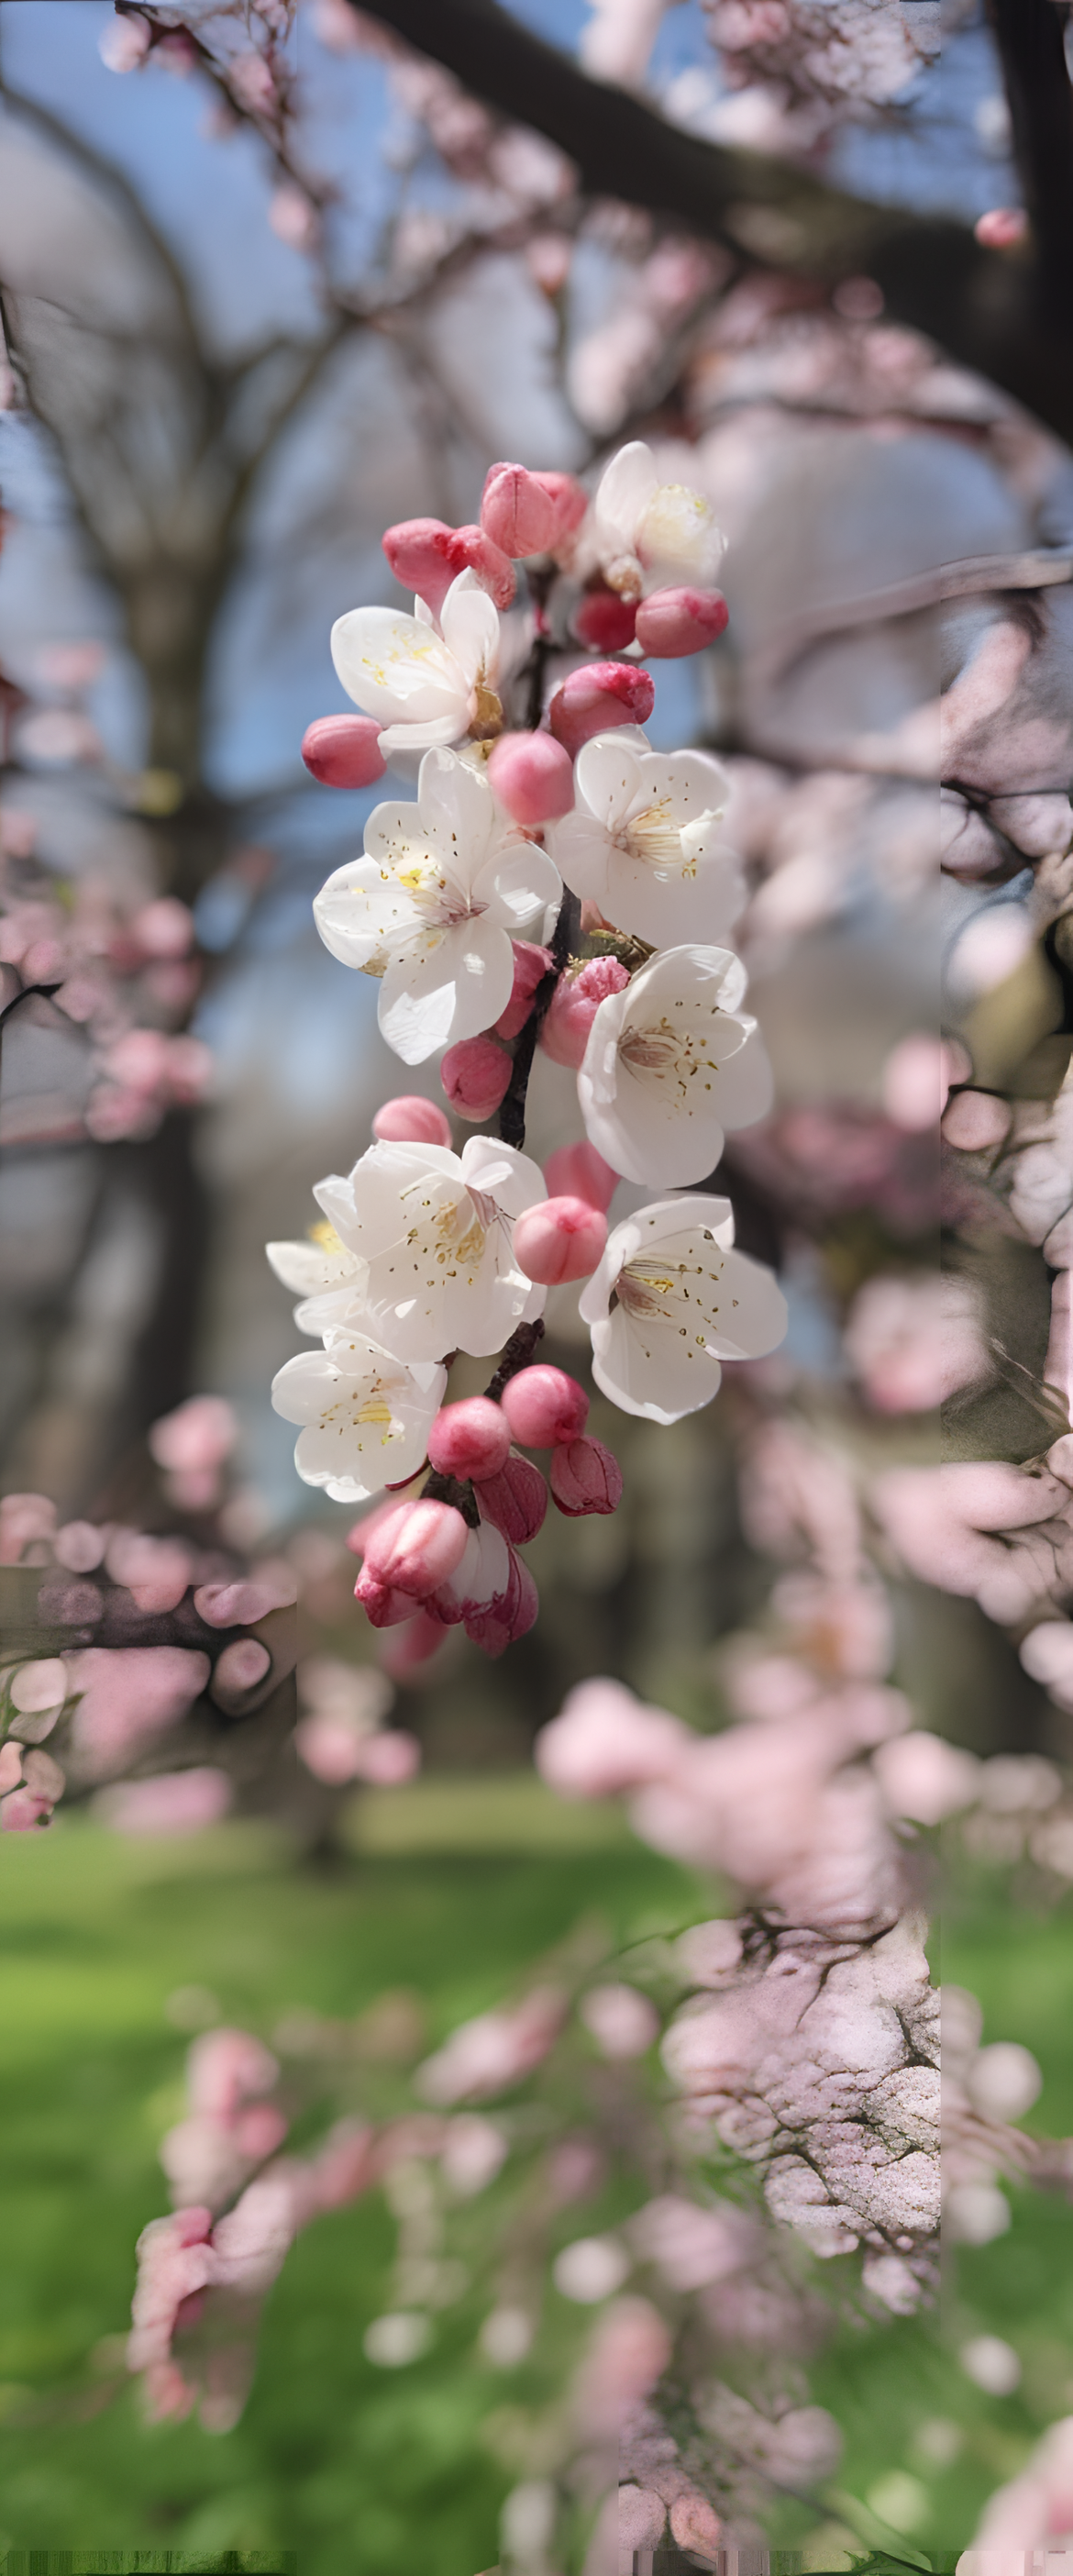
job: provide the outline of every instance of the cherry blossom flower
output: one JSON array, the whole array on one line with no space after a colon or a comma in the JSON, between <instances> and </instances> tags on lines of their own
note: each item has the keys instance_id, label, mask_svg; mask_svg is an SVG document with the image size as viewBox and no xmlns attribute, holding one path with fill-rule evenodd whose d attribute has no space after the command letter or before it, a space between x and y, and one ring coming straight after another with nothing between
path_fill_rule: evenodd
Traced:
<instances>
[{"instance_id":1,"label":"cherry blossom flower","mask_svg":"<svg viewBox=\"0 0 1073 2576\"><path fill-rule=\"evenodd\" d=\"M472 731L498 733L502 714L496 690L501 646L497 608L469 569L452 582L440 609L439 630L423 600L417 600L415 616L374 604L345 613L332 627L331 650L338 677L355 704L380 722L380 747L385 756L459 742Z\"/></svg>"},{"instance_id":2,"label":"cherry blossom flower","mask_svg":"<svg viewBox=\"0 0 1073 2576\"><path fill-rule=\"evenodd\" d=\"M728 1200L697 1194L647 1205L613 1230L599 1268L580 1294L580 1313L592 1331L593 1374L602 1390L623 1410L666 1425L707 1404L719 1389L722 1360L755 1357L776 1348L786 1332L787 1306L772 1272L732 1249L733 1217Z\"/></svg>"},{"instance_id":3,"label":"cherry blossom flower","mask_svg":"<svg viewBox=\"0 0 1073 2576\"><path fill-rule=\"evenodd\" d=\"M282 1284L305 1301L343 1290L357 1298L364 1282L367 1265L343 1244L331 1224L324 1220L313 1227L306 1241L272 1241L264 1247L271 1267ZM294 1319L306 1330L299 1308Z\"/></svg>"},{"instance_id":4,"label":"cherry blossom flower","mask_svg":"<svg viewBox=\"0 0 1073 2576\"><path fill-rule=\"evenodd\" d=\"M503 838L501 813L487 778L448 750L433 750L421 761L417 804L378 805L365 828L365 855L335 871L315 900L314 914L323 942L340 961L381 979L378 1020L385 1039L407 1064L420 1062L445 1045L475 1036L491 1026L510 1001L514 977L513 937L542 922L561 897L559 873L546 853L529 841Z\"/></svg>"},{"instance_id":5,"label":"cherry blossom flower","mask_svg":"<svg viewBox=\"0 0 1073 2576\"><path fill-rule=\"evenodd\" d=\"M313 1192L343 1242L364 1264L361 1290L354 1300L347 1288L308 1301L298 1312L302 1326L322 1330L351 1322L409 1362L436 1360L457 1347L478 1356L497 1352L517 1323L541 1314L546 1292L525 1279L513 1256L512 1219L547 1195L539 1167L513 1148L478 1135L468 1140L460 1158L445 1148L420 1144L378 1142L358 1161L347 1180L332 1175Z\"/></svg>"},{"instance_id":6,"label":"cherry blossom flower","mask_svg":"<svg viewBox=\"0 0 1073 2576\"><path fill-rule=\"evenodd\" d=\"M296 1469L305 1483L325 1488L332 1500L357 1503L416 1472L425 1458L429 1433L446 1390L447 1372L442 1366L427 1362L404 1363L360 1331L340 1329L328 1334L325 1351L299 1353L276 1372L271 1391L273 1408L286 1419L303 1425L295 1450Z\"/></svg>"},{"instance_id":7,"label":"cherry blossom flower","mask_svg":"<svg viewBox=\"0 0 1073 2576\"><path fill-rule=\"evenodd\" d=\"M754 1019L738 1010L748 982L741 961L725 948L686 946L659 952L622 991L609 994L597 1009L578 1077L578 1095L588 1137L608 1163L629 1179L681 1186L704 1178L721 1158L725 1127L747 1126L765 1115L773 1100L771 1068Z\"/></svg>"},{"instance_id":8,"label":"cherry blossom flower","mask_svg":"<svg viewBox=\"0 0 1073 2576\"><path fill-rule=\"evenodd\" d=\"M596 903L606 920L660 947L687 940L723 941L740 914L745 896L738 860L719 833L730 785L720 765L704 752L653 753L635 726L595 735L579 751L575 773L576 806L549 833L550 847L563 876L577 894Z\"/></svg>"},{"instance_id":9,"label":"cherry blossom flower","mask_svg":"<svg viewBox=\"0 0 1073 2576\"><path fill-rule=\"evenodd\" d=\"M714 577L724 552L724 541L708 501L699 492L678 484L661 485L652 451L641 440L622 447L604 471L594 499L593 538L608 587L633 600L668 583L693 580L706 586Z\"/></svg>"}]
</instances>

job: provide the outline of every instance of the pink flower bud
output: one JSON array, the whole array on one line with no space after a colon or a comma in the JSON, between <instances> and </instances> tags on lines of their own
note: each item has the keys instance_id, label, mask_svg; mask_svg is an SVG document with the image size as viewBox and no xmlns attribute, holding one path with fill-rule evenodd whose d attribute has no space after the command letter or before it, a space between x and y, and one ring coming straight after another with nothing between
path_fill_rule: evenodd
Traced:
<instances>
[{"instance_id":1,"label":"pink flower bud","mask_svg":"<svg viewBox=\"0 0 1073 2576\"><path fill-rule=\"evenodd\" d=\"M614 1456L603 1444L586 1435L554 1449L549 1472L552 1495L560 1511L567 1517L611 1514L620 1503L623 1487L622 1473Z\"/></svg>"},{"instance_id":2,"label":"pink flower bud","mask_svg":"<svg viewBox=\"0 0 1073 2576\"><path fill-rule=\"evenodd\" d=\"M493 746L486 772L494 790L516 823L532 829L571 810L574 794L572 765L568 752L548 733L504 733Z\"/></svg>"},{"instance_id":3,"label":"pink flower bud","mask_svg":"<svg viewBox=\"0 0 1073 2576\"><path fill-rule=\"evenodd\" d=\"M524 1447L542 1449L573 1441L584 1431L589 1409L589 1398L581 1386L566 1373L547 1363L525 1368L507 1382L501 1401L513 1436Z\"/></svg>"},{"instance_id":4,"label":"pink flower bud","mask_svg":"<svg viewBox=\"0 0 1073 2576\"><path fill-rule=\"evenodd\" d=\"M446 524L433 518L419 518L392 525L383 534L382 547L391 570L404 587L419 594L436 614L454 577L444 549L454 532Z\"/></svg>"},{"instance_id":5,"label":"pink flower bud","mask_svg":"<svg viewBox=\"0 0 1073 2576\"><path fill-rule=\"evenodd\" d=\"M499 1406L482 1395L443 1407L432 1426L428 1443L429 1463L440 1473L462 1479L481 1480L499 1475L510 1454L510 1429Z\"/></svg>"},{"instance_id":6,"label":"pink flower bud","mask_svg":"<svg viewBox=\"0 0 1073 2576\"><path fill-rule=\"evenodd\" d=\"M582 1199L563 1195L528 1208L514 1223L514 1252L522 1272L535 1283L550 1286L592 1276L602 1257L607 1237L606 1217Z\"/></svg>"},{"instance_id":7,"label":"pink flower bud","mask_svg":"<svg viewBox=\"0 0 1073 2576\"><path fill-rule=\"evenodd\" d=\"M384 775L386 764L379 748L379 724L372 718L361 715L337 714L316 720L307 727L302 740L302 758L308 770L319 782L335 788L362 788Z\"/></svg>"},{"instance_id":8,"label":"pink flower bud","mask_svg":"<svg viewBox=\"0 0 1073 2576\"><path fill-rule=\"evenodd\" d=\"M975 238L982 245L989 248L1004 249L1020 245L1028 236L1028 217L1022 208L995 208L988 211L978 218L974 227Z\"/></svg>"},{"instance_id":9,"label":"pink flower bud","mask_svg":"<svg viewBox=\"0 0 1073 2576\"><path fill-rule=\"evenodd\" d=\"M645 653L656 658L678 658L695 653L714 641L726 629L729 613L725 597L718 591L702 591L687 586L657 590L639 603L636 614L636 638Z\"/></svg>"},{"instance_id":10,"label":"pink flower bud","mask_svg":"<svg viewBox=\"0 0 1073 2576\"><path fill-rule=\"evenodd\" d=\"M564 1195L585 1200L592 1207L606 1215L620 1177L588 1141L582 1141L555 1150L548 1158L543 1170L549 1197Z\"/></svg>"},{"instance_id":11,"label":"pink flower bud","mask_svg":"<svg viewBox=\"0 0 1073 2576\"><path fill-rule=\"evenodd\" d=\"M627 970L614 956L589 960L576 975L561 975L540 1029L540 1045L553 1061L576 1070L582 1062L597 1009L607 997L623 990L630 980Z\"/></svg>"},{"instance_id":12,"label":"pink flower bud","mask_svg":"<svg viewBox=\"0 0 1073 2576\"><path fill-rule=\"evenodd\" d=\"M364 1575L379 1584L419 1600L446 1581L461 1561L469 1533L461 1513L450 1506L433 1500L402 1501L375 1531L366 1548Z\"/></svg>"},{"instance_id":13,"label":"pink flower bud","mask_svg":"<svg viewBox=\"0 0 1073 2576\"><path fill-rule=\"evenodd\" d=\"M481 586L491 597L496 607L502 610L510 606L515 594L516 578L510 558L479 525L471 524L452 531L446 552L452 579L468 568L472 570Z\"/></svg>"},{"instance_id":14,"label":"pink flower bud","mask_svg":"<svg viewBox=\"0 0 1073 2576\"><path fill-rule=\"evenodd\" d=\"M360 1558L364 1557L375 1534L399 1507L390 1494L355 1523L346 1535L345 1544L348 1550Z\"/></svg>"},{"instance_id":15,"label":"pink flower bud","mask_svg":"<svg viewBox=\"0 0 1073 2576\"><path fill-rule=\"evenodd\" d=\"M354 1587L355 1597L366 1613L371 1625L378 1630L410 1621L414 1614L414 1596L395 1587L382 1583L364 1567Z\"/></svg>"},{"instance_id":16,"label":"pink flower bud","mask_svg":"<svg viewBox=\"0 0 1073 2576\"><path fill-rule=\"evenodd\" d=\"M635 664L606 661L584 665L571 672L555 691L550 702L549 721L552 733L573 757L594 734L622 725L643 725L652 712L655 690L650 674Z\"/></svg>"},{"instance_id":17,"label":"pink flower bud","mask_svg":"<svg viewBox=\"0 0 1073 2576\"><path fill-rule=\"evenodd\" d=\"M396 1626L380 1648L380 1661L383 1668L394 1680L405 1680L412 1670L428 1660L442 1645L447 1632L443 1624L425 1608L421 1608L416 1615Z\"/></svg>"},{"instance_id":18,"label":"pink flower bud","mask_svg":"<svg viewBox=\"0 0 1073 2576\"><path fill-rule=\"evenodd\" d=\"M557 471L539 471L532 477L552 499L556 515L552 544L559 547L579 527L588 507L588 495L582 485L571 474Z\"/></svg>"},{"instance_id":19,"label":"pink flower bud","mask_svg":"<svg viewBox=\"0 0 1073 2576\"><path fill-rule=\"evenodd\" d=\"M532 1462L512 1453L507 1459L501 1472L480 1482L476 1497L482 1519L492 1524L514 1546L521 1546L536 1535L546 1516L548 1489L544 1476Z\"/></svg>"},{"instance_id":20,"label":"pink flower bud","mask_svg":"<svg viewBox=\"0 0 1073 2576\"><path fill-rule=\"evenodd\" d=\"M26 1786L17 1788L0 1800L0 1831L31 1831L48 1825L53 1811L53 1799Z\"/></svg>"},{"instance_id":21,"label":"pink flower bud","mask_svg":"<svg viewBox=\"0 0 1073 2576\"><path fill-rule=\"evenodd\" d=\"M451 1129L445 1114L439 1105L421 1096L404 1095L389 1100L378 1109L372 1121L373 1134L379 1140L389 1142L416 1142L445 1147L451 1145Z\"/></svg>"},{"instance_id":22,"label":"pink flower bud","mask_svg":"<svg viewBox=\"0 0 1073 2576\"><path fill-rule=\"evenodd\" d=\"M513 941L514 979L510 1000L495 1024L496 1033L505 1040L517 1036L528 1019L535 991L553 962L550 951L527 942Z\"/></svg>"},{"instance_id":23,"label":"pink flower bud","mask_svg":"<svg viewBox=\"0 0 1073 2576\"><path fill-rule=\"evenodd\" d=\"M504 1097L511 1078L512 1058L488 1034L458 1042L444 1054L440 1070L444 1092L457 1114L469 1122L479 1124L494 1114Z\"/></svg>"},{"instance_id":24,"label":"pink flower bud","mask_svg":"<svg viewBox=\"0 0 1073 2576\"><path fill-rule=\"evenodd\" d=\"M589 648L606 653L618 652L634 640L637 614L636 604L623 599L601 581L584 593L572 620L574 632Z\"/></svg>"},{"instance_id":25,"label":"pink flower bud","mask_svg":"<svg viewBox=\"0 0 1073 2576\"><path fill-rule=\"evenodd\" d=\"M509 558L519 559L545 552L554 540L558 513L553 499L532 474L518 464L502 463L491 466L485 481L480 513L482 529Z\"/></svg>"}]
</instances>

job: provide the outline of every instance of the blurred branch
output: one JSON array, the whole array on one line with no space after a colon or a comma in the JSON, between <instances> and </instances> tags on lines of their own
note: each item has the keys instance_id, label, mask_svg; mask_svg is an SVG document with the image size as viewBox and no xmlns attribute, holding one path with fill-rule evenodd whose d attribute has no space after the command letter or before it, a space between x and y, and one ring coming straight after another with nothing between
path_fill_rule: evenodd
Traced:
<instances>
[{"instance_id":1,"label":"blurred branch","mask_svg":"<svg viewBox=\"0 0 1073 2576\"><path fill-rule=\"evenodd\" d=\"M198 347L198 334L185 277L166 240L151 219L139 195L119 165L38 100L11 87L0 72L0 101L15 115L34 126L109 196L135 227L167 275L190 348Z\"/></svg>"},{"instance_id":2,"label":"blurred branch","mask_svg":"<svg viewBox=\"0 0 1073 2576\"><path fill-rule=\"evenodd\" d=\"M708 142L668 124L658 112L630 93L591 79L569 57L519 23L492 0L362 0L350 4L447 68L467 89L508 118L541 132L576 164L585 189L669 216L755 260L828 286L862 271L878 281L890 315L928 334L962 362L988 376L1065 436L1073 435L1073 330L1058 330L1032 307L1023 259L983 248L967 227L951 218L863 201L774 156ZM1051 0L1000 0L1010 18L1054 13ZM1063 216L1062 253L1070 236Z\"/></svg>"},{"instance_id":3,"label":"blurred branch","mask_svg":"<svg viewBox=\"0 0 1073 2576\"><path fill-rule=\"evenodd\" d=\"M1000 55L1012 124L1013 144L1035 240L1041 320L1073 333L1073 92L1065 59L1064 36L1069 11L1054 0L990 0L989 10Z\"/></svg>"}]
</instances>

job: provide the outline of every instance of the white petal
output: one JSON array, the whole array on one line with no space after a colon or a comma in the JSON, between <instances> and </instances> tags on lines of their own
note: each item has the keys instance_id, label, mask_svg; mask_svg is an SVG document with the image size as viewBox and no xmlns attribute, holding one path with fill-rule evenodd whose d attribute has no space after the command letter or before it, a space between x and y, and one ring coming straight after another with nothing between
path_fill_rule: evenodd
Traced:
<instances>
[{"instance_id":1,"label":"white petal","mask_svg":"<svg viewBox=\"0 0 1073 2576\"><path fill-rule=\"evenodd\" d=\"M699 1351L688 1362L661 1344L651 1353L620 1309L592 1330L592 1372L598 1386L620 1409L667 1426L709 1403L718 1391L722 1373L718 1359Z\"/></svg>"},{"instance_id":2,"label":"white petal","mask_svg":"<svg viewBox=\"0 0 1073 2576\"><path fill-rule=\"evenodd\" d=\"M370 606L351 611L335 622L331 635L332 658L339 678L354 702L388 726L401 719L416 723L443 720L468 704L469 684L445 641L411 616L384 607Z\"/></svg>"},{"instance_id":3,"label":"white petal","mask_svg":"<svg viewBox=\"0 0 1073 2576\"><path fill-rule=\"evenodd\" d=\"M445 642L463 673L470 689L482 671L492 684L498 670L500 647L499 617L493 602L468 570L457 578L448 590L441 609L441 624Z\"/></svg>"},{"instance_id":4,"label":"white petal","mask_svg":"<svg viewBox=\"0 0 1073 2576\"><path fill-rule=\"evenodd\" d=\"M722 943L728 938L744 907L745 891L743 872L735 854L722 845L717 857L693 859L687 849L676 869L657 867L620 849L609 839L606 845L606 875L602 911L619 929L632 933L657 947L691 942ZM563 869L571 883L568 864Z\"/></svg>"},{"instance_id":5,"label":"white petal","mask_svg":"<svg viewBox=\"0 0 1073 2576\"><path fill-rule=\"evenodd\" d=\"M486 776L454 753L440 748L427 752L421 766L418 795L421 824L427 834L431 834L458 882L469 890L491 847L496 826L496 802Z\"/></svg>"},{"instance_id":6,"label":"white petal","mask_svg":"<svg viewBox=\"0 0 1073 2576\"><path fill-rule=\"evenodd\" d=\"M727 1088L727 1073L756 1025L735 1010L747 983L741 960L725 949L688 946L658 954L622 992L608 997L596 1013L578 1080L578 1095L588 1137L610 1164L627 1178L684 1185L704 1178L716 1166L723 1149L724 1101L749 1103L748 1084Z\"/></svg>"},{"instance_id":7,"label":"white petal","mask_svg":"<svg viewBox=\"0 0 1073 2576\"><path fill-rule=\"evenodd\" d=\"M287 1242L273 1242L266 1245L266 1256L275 1274L292 1293L305 1296L355 1278L361 1266L354 1255L341 1246L336 1251L313 1240Z\"/></svg>"},{"instance_id":8,"label":"white petal","mask_svg":"<svg viewBox=\"0 0 1073 2576\"><path fill-rule=\"evenodd\" d=\"M551 838L551 850L563 881L581 898L594 901L603 912L608 896L610 862L618 856L610 834L601 821L576 809L556 825Z\"/></svg>"},{"instance_id":9,"label":"white petal","mask_svg":"<svg viewBox=\"0 0 1073 2576\"><path fill-rule=\"evenodd\" d=\"M406 775L410 774L407 764L410 758L422 754L430 747L451 745L465 737L469 722L470 694L464 690L453 700L451 711L441 717L425 719L418 722L393 722L386 725L377 738L383 758L398 762L400 755L404 756L400 765Z\"/></svg>"},{"instance_id":10,"label":"white petal","mask_svg":"<svg viewBox=\"0 0 1073 2576\"><path fill-rule=\"evenodd\" d=\"M436 946L422 957L390 964L379 989L379 1026L388 1044L408 1064L420 1063L441 1048L489 1029L507 1006L513 983L513 955L508 934L486 917L474 917L438 935Z\"/></svg>"},{"instance_id":11,"label":"white petal","mask_svg":"<svg viewBox=\"0 0 1073 2576\"><path fill-rule=\"evenodd\" d=\"M557 913L562 897L562 879L552 856L533 843L510 844L485 862L473 883L473 902L486 906L488 918L499 921L513 935L518 935L520 923L529 919L538 908L552 906Z\"/></svg>"},{"instance_id":12,"label":"white petal","mask_svg":"<svg viewBox=\"0 0 1073 2576\"><path fill-rule=\"evenodd\" d=\"M415 905L413 894L402 884L397 870L387 868L379 859L371 856L347 863L331 875L314 900L313 911L319 935L330 952L347 966L383 972L387 959L422 949L430 933L428 916Z\"/></svg>"},{"instance_id":13,"label":"white petal","mask_svg":"<svg viewBox=\"0 0 1073 2576\"><path fill-rule=\"evenodd\" d=\"M467 1187L491 1199L512 1218L548 1197L543 1175L536 1163L517 1149L484 1135L475 1135L468 1139L463 1149L461 1164Z\"/></svg>"},{"instance_id":14,"label":"white petal","mask_svg":"<svg viewBox=\"0 0 1073 2576\"><path fill-rule=\"evenodd\" d=\"M632 550L636 526L645 508L658 488L658 475L652 452L644 442L632 441L620 449L607 466L597 488L594 505L598 522L620 538L624 550Z\"/></svg>"},{"instance_id":15,"label":"white petal","mask_svg":"<svg viewBox=\"0 0 1073 2576\"><path fill-rule=\"evenodd\" d=\"M621 742L614 731L593 738L580 749L575 768L576 795L607 829L615 831L626 815L642 786L643 760L628 742Z\"/></svg>"},{"instance_id":16,"label":"white petal","mask_svg":"<svg viewBox=\"0 0 1073 2576\"><path fill-rule=\"evenodd\" d=\"M725 769L712 755L697 750L687 750L668 755L649 751L638 760L638 788L645 804L665 797L676 821L683 824L708 811L720 820L726 811L731 791L731 783Z\"/></svg>"}]
</instances>

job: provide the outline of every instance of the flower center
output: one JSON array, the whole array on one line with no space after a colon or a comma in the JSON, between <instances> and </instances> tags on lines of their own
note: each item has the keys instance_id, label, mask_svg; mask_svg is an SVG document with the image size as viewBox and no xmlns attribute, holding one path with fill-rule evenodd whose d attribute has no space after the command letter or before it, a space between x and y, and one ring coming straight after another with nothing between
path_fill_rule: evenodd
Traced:
<instances>
[{"instance_id":1,"label":"flower center","mask_svg":"<svg viewBox=\"0 0 1073 2576\"><path fill-rule=\"evenodd\" d=\"M677 1248L672 1242L649 1255L639 1254L625 1265L615 1284L611 1306L619 1305L644 1336L644 1330L668 1331L686 1345L685 1357L706 1349L718 1325L723 1263L713 1238L704 1234Z\"/></svg>"},{"instance_id":2,"label":"flower center","mask_svg":"<svg viewBox=\"0 0 1073 2576\"><path fill-rule=\"evenodd\" d=\"M648 1025L626 1024L618 1043L619 1062L637 1078L661 1085L672 1082L683 1102L692 1092L710 1093L719 1067L710 1050L711 1021L720 1017L717 1009L706 1011L698 1025L673 1025L666 1015Z\"/></svg>"},{"instance_id":3,"label":"flower center","mask_svg":"<svg viewBox=\"0 0 1073 2576\"><path fill-rule=\"evenodd\" d=\"M680 826L672 817L670 797L665 795L626 820L615 836L617 846L632 858L659 873L674 868L691 877L696 875L696 859L686 854Z\"/></svg>"}]
</instances>

